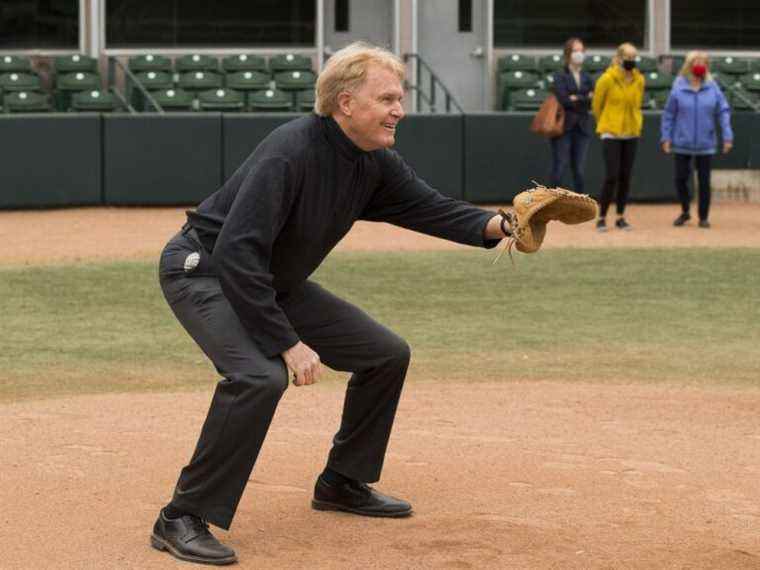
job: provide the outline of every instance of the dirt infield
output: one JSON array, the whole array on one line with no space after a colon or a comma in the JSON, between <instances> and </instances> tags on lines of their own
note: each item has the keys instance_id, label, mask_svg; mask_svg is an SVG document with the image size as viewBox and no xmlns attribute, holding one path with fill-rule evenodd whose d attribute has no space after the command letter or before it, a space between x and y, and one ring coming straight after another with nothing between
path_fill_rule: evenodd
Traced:
<instances>
[{"instance_id":1,"label":"dirt infield","mask_svg":"<svg viewBox=\"0 0 760 570\"><path fill-rule=\"evenodd\" d=\"M242 568L293 569L396 568L656 568L729 569L760 568L760 389L701 388L620 384L527 382L507 376L498 383L439 383L411 377L401 402L382 480L378 487L413 501L416 515L406 520L375 520L309 510L312 481L321 468L340 416L344 386L336 381L286 392L230 533L219 533L238 553ZM209 402L213 378L206 393L103 395L0 405L0 501L3 529L0 533L0 568L189 568L148 547L148 535L158 508L168 499L179 469L190 454ZM0 212L0 266L154 257L183 220L181 209L77 209L39 212ZM720 205L714 209L712 230L671 227L676 206L633 206L629 217L635 231L598 234L590 227L552 226L547 247L760 246L760 205ZM459 247L394 228L359 223L340 247L344 249L426 249Z\"/></svg>"}]
</instances>

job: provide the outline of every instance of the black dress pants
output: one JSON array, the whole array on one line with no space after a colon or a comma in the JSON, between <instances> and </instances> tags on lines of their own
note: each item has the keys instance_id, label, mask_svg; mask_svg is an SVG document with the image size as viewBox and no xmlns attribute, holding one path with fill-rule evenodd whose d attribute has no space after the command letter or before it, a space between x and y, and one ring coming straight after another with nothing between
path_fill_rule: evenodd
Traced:
<instances>
[{"instance_id":1,"label":"black dress pants","mask_svg":"<svg viewBox=\"0 0 760 570\"><path fill-rule=\"evenodd\" d=\"M191 513L225 529L229 528L280 399L288 384L288 371L281 356L266 358L251 338L222 292L218 279L205 267L203 251L193 231L184 230L169 241L162 253L159 274L163 293L178 320L213 363L222 378L218 383L194 453L180 474L171 503L180 510ZM333 295L315 283L308 281L281 299L280 304L300 338L320 355L322 362L335 370L352 372L347 389L340 428L335 436L327 465L342 475L364 482L373 482L379 479L386 450L410 357L410 348L404 340L357 308ZM183 268L187 255L200 252L201 263L190 272Z\"/></svg>"},{"instance_id":2,"label":"black dress pants","mask_svg":"<svg viewBox=\"0 0 760 570\"><path fill-rule=\"evenodd\" d=\"M638 139L606 139L602 140L606 171L600 199L600 217L604 218L615 195L617 214L622 217L626 206L630 190L630 183L632 168L636 152Z\"/></svg>"},{"instance_id":3,"label":"black dress pants","mask_svg":"<svg viewBox=\"0 0 760 570\"><path fill-rule=\"evenodd\" d=\"M691 198L691 193L689 183L691 176L692 169L691 165L693 157L696 163L699 189L698 208L699 220L708 220L711 192L710 184L711 172L711 155L698 155L674 154L675 164L675 183L680 202L684 213L689 213Z\"/></svg>"}]
</instances>

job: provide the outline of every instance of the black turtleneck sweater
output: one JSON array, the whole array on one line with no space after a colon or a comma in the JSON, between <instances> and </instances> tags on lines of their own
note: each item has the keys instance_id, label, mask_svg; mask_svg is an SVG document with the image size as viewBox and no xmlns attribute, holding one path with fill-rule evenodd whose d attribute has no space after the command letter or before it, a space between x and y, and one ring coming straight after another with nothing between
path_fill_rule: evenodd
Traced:
<instances>
[{"instance_id":1,"label":"black turtleneck sweater","mask_svg":"<svg viewBox=\"0 0 760 570\"><path fill-rule=\"evenodd\" d=\"M187 214L203 245L212 255L223 293L254 340L268 357L280 354L297 343L300 339L277 302L281 296L298 289L358 219L385 222L459 243L490 248L499 240L484 240L484 229L493 213L441 195L420 179L396 152L385 149L369 152L361 151L344 133L334 119L311 115L290 122L274 130L220 189Z\"/></svg>"}]
</instances>

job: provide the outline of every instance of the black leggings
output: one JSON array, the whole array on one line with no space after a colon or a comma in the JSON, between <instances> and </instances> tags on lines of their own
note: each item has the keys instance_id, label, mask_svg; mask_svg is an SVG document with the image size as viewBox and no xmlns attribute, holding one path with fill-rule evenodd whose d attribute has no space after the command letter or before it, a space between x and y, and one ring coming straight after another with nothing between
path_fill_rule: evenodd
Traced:
<instances>
[{"instance_id":1,"label":"black leggings","mask_svg":"<svg viewBox=\"0 0 760 570\"><path fill-rule=\"evenodd\" d=\"M605 177L601 193L600 206L600 217L605 217L617 187L616 199L617 213L621 217L624 212L630 189L630 181L633 162L635 157L638 139L603 139L603 152L606 169Z\"/></svg>"},{"instance_id":2,"label":"black leggings","mask_svg":"<svg viewBox=\"0 0 760 570\"><path fill-rule=\"evenodd\" d=\"M699 200L698 211L700 220L707 220L709 212L711 190L710 189L711 165L711 155L694 155L697 169L699 186ZM691 197L689 185L689 179L691 175L691 167L692 155L679 154L675 154L675 184L681 204L684 213L689 213Z\"/></svg>"}]
</instances>

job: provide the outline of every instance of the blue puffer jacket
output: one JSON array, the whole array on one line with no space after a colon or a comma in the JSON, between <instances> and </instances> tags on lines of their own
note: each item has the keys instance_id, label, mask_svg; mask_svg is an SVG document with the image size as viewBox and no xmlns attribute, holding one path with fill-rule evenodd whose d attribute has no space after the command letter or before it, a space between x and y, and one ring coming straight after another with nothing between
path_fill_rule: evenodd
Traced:
<instances>
[{"instance_id":1,"label":"blue puffer jacket","mask_svg":"<svg viewBox=\"0 0 760 570\"><path fill-rule=\"evenodd\" d=\"M661 119L661 142L670 141L673 152L681 154L715 154L717 146L716 131L716 121L720 123L723 141L733 141L733 134L730 123L730 107L723 93L714 81L704 81L698 91L694 91L686 77L679 76L674 83Z\"/></svg>"}]
</instances>

